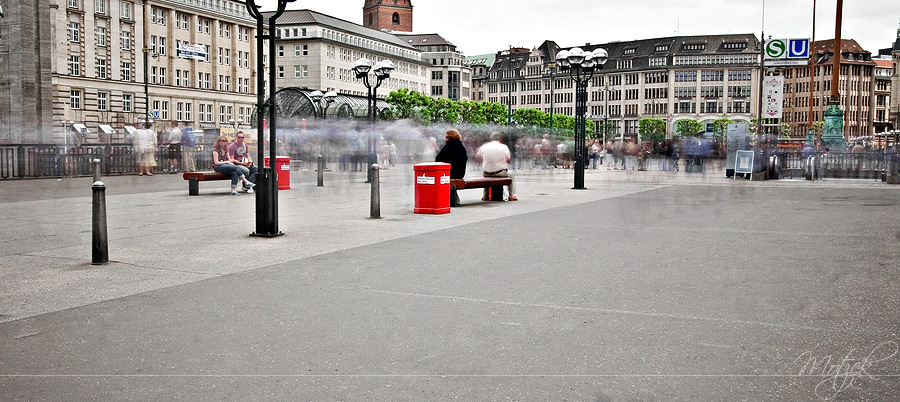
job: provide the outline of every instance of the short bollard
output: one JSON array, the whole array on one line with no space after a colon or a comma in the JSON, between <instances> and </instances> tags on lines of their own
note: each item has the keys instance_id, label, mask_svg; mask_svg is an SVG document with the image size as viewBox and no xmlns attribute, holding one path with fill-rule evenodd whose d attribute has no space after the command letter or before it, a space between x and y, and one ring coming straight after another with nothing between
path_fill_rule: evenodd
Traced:
<instances>
[{"instance_id":1,"label":"short bollard","mask_svg":"<svg viewBox=\"0 0 900 402\"><path fill-rule=\"evenodd\" d=\"M92 162L92 166L93 178L94 182L97 182L101 180L101 161L98 159L92 159L91 164Z\"/></svg>"},{"instance_id":2,"label":"short bollard","mask_svg":"<svg viewBox=\"0 0 900 402\"><path fill-rule=\"evenodd\" d=\"M107 224L105 194L106 186L100 181L95 181L92 186L93 195L92 200L92 265L99 265L107 264L109 260L108 253L108 243Z\"/></svg>"},{"instance_id":3,"label":"short bollard","mask_svg":"<svg viewBox=\"0 0 900 402\"><path fill-rule=\"evenodd\" d=\"M370 171L372 179L371 182L371 193L370 218L376 219L380 218L380 183L379 165L374 163L371 167Z\"/></svg>"},{"instance_id":4,"label":"short bollard","mask_svg":"<svg viewBox=\"0 0 900 402\"><path fill-rule=\"evenodd\" d=\"M325 163L323 155L319 154L317 158L317 187L321 187L324 186L324 175Z\"/></svg>"}]
</instances>

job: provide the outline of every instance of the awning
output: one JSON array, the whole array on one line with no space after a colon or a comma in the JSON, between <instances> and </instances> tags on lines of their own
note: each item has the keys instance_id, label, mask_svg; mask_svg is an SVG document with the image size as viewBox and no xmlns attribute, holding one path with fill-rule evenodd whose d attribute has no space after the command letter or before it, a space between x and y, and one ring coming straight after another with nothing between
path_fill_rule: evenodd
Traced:
<instances>
[{"instance_id":1,"label":"awning","mask_svg":"<svg viewBox=\"0 0 900 402\"><path fill-rule=\"evenodd\" d=\"M81 124L73 124L72 126L75 131L81 134L88 134L91 132L85 125Z\"/></svg>"},{"instance_id":2,"label":"awning","mask_svg":"<svg viewBox=\"0 0 900 402\"><path fill-rule=\"evenodd\" d=\"M109 125L105 125L101 124L99 126L100 130L107 134L115 134L115 130Z\"/></svg>"},{"instance_id":3,"label":"awning","mask_svg":"<svg viewBox=\"0 0 900 402\"><path fill-rule=\"evenodd\" d=\"M124 128L129 135L134 135L137 133L137 129L134 127L129 125L125 125Z\"/></svg>"}]
</instances>

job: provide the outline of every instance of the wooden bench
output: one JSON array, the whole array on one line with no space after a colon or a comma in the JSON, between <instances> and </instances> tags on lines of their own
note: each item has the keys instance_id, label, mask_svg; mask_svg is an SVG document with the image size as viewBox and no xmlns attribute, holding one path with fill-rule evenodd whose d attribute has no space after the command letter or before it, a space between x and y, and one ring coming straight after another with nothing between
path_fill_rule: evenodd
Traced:
<instances>
[{"instance_id":1,"label":"wooden bench","mask_svg":"<svg viewBox=\"0 0 900 402\"><path fill-rule=\"evenodd\" d=\"M199 181L227 180L231 181L231 174L229 174L213 171L197 171L193 172L183 172L183 179L189 181L189 195L199 195Z\"/></svg>"},{"instance_id":2,"label":"wooden bench","mask_svg":"<svg viewBox=\"0 0 900 402\"><path fill-rule=\"evenodd\" d=\"M488 200L493 201L503 201L503 186L509 186L512 182L512 178L506 177L480 177L478 178L450 179L451 191L451 200L450 198L451 207L455 207L459 206L459 199L457 194L457 190L477 188L489 188Z\"/></svg>"}]
</instances>

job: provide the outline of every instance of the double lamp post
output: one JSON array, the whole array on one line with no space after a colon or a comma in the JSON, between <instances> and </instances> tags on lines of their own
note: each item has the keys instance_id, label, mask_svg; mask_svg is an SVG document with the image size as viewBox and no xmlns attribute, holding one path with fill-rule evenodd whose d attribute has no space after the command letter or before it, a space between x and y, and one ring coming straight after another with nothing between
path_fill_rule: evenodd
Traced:
<instances>
[{"instance_id":1,"label":"double lamp post","mask_svg":"<svg viewBox=\"0 0 900 402\"><path fill-rule=\"evenodd\" d=\"M376 94L377 89L383 82L389 78L394 69L393 63L389 60L383 60L374 64L369 60L365 58L360 58L354 64L353 69L357 79L362 79L363 83L367 88L367 114L372 126L369 131L367 149L368 157L367 170L367 183L372 183L372 173L370 167L377 162L377 137L374 131L374 127L377 117ZM373 73L374 77L369 74Z\"/></svg>"},{"instance_id":2,"label":"double lamp post","mask_svg":"<svg viewBox=\"0 0 900 402\"><path fill-rule=\"evenodd\" d=\"M585 158L585 135L587 107L587 85L595 73L608 59L607 51L601 48L597 48L591 52L586 52L577 47L572 49L559 51L556 56L556 62L562 72L568 72L576 85L575 138L574 189L584 189L584 171L586 167Z\"/></svg>"}]
</instances>

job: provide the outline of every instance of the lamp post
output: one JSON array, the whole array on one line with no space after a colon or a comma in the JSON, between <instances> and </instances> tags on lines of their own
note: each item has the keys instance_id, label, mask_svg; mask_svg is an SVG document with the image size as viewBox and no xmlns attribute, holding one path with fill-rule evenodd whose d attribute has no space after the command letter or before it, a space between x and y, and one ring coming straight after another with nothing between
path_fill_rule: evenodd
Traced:
<instances>
[{"instance_id":1,"label":"lamp post","mask_svg":"<svg viewBox=\"0 0 900 402\"><path fill-rule=\"evenodd\" d=\"M550 135L553 136L554 130L554 115L553 117L554 109L554 96L555 78L555 74L557 66L556 63L549 63L548 66L550 73L550 120L549 125L550 131Z\"/></svg>"},{"instance_id":2,"label":"lamp post","mask_svg":"<svg viewBox=\"0 0 900 402\"><path fill-rule=\"evenodd\" d=\"M317 90L309 94L310 98L315 102L317 108L321 109L320 116L323 120L327 120L327 109L330 104L334 102L337 96L336 91L328 91L323 94L321 91Z\"/></svg>"},{"instance_id":3,"label":"lamp post","mask_svg":"<svg viewBox=\"0 0 900 402\"><path fill-rule=\"evenodd\" d=\"M235 131L237 131L239 127L243 122L243 120L242 119L238 119L236 120L232 118L233 119L229 119L228 121L232 126Z\"/></svg>"},{"instance_id":4,"label":"lamp post","mask_svg":"<svg viewBox=\"0 0 900 402\"><path fill-rule=\"evenodd\" d=\"M354 64L353 69L357 78L363 80L363 84L367 87L368 115L371 125L368 136L368 142L367 149L368 153L367 174L367 183L371 183L372 179L372 175L370 167L377 162L376 145L377 147L377 138L374 132L374 128L377 117L376 95L377 89L385 80L389 78L394 69L393 63L389 60L383 60L373 65L372 62L365 58L360 58ZM370 77L370 73L374 73L374 78Z\"/></svg>"},{"instance_id":5,"label":"lamp post","mask_svg":"<svg viewBox=\"0 0 900 402\"><path fill-rule=\"evenodd\" d=\"M591 52L586 52L577 47L570 50L562 50L556 56L556 60L563 72L567 71L576 85L575 140L574 189L584 189L584 156L587 94L586 88L596 69L606 63L608 55L605 49L598 48Z\"/></svg>"},{"instance_id":6,"label":"lamp post","mask_svg":"<svg viewBox=\"0 0 900 402\"><path fill-rule=\"evenodd\" d=\"M284 12L288 3L295 0L277 0L277 11L268 17L268 31L264 25L266 18L262 13L255 0L246 0L248 12L257 22L256 28L257 61L257 133L258 161L265 161L265 140L266 114L268 114L269 142L269 166L263 166L257 174L256 201L256 230L250 235L257 237L274 237L284 235L278 228L278 195L277 174L274 168L276 157L276 114L275 101L277 89L276 80L277 63L275 42L277 33L276 21ZM265 78L266 65L264 57L265 51L265 40L268 40L268 87ZM267 100L263 89L268 88L269 96Z\"/></svg>"}]
</instances>

